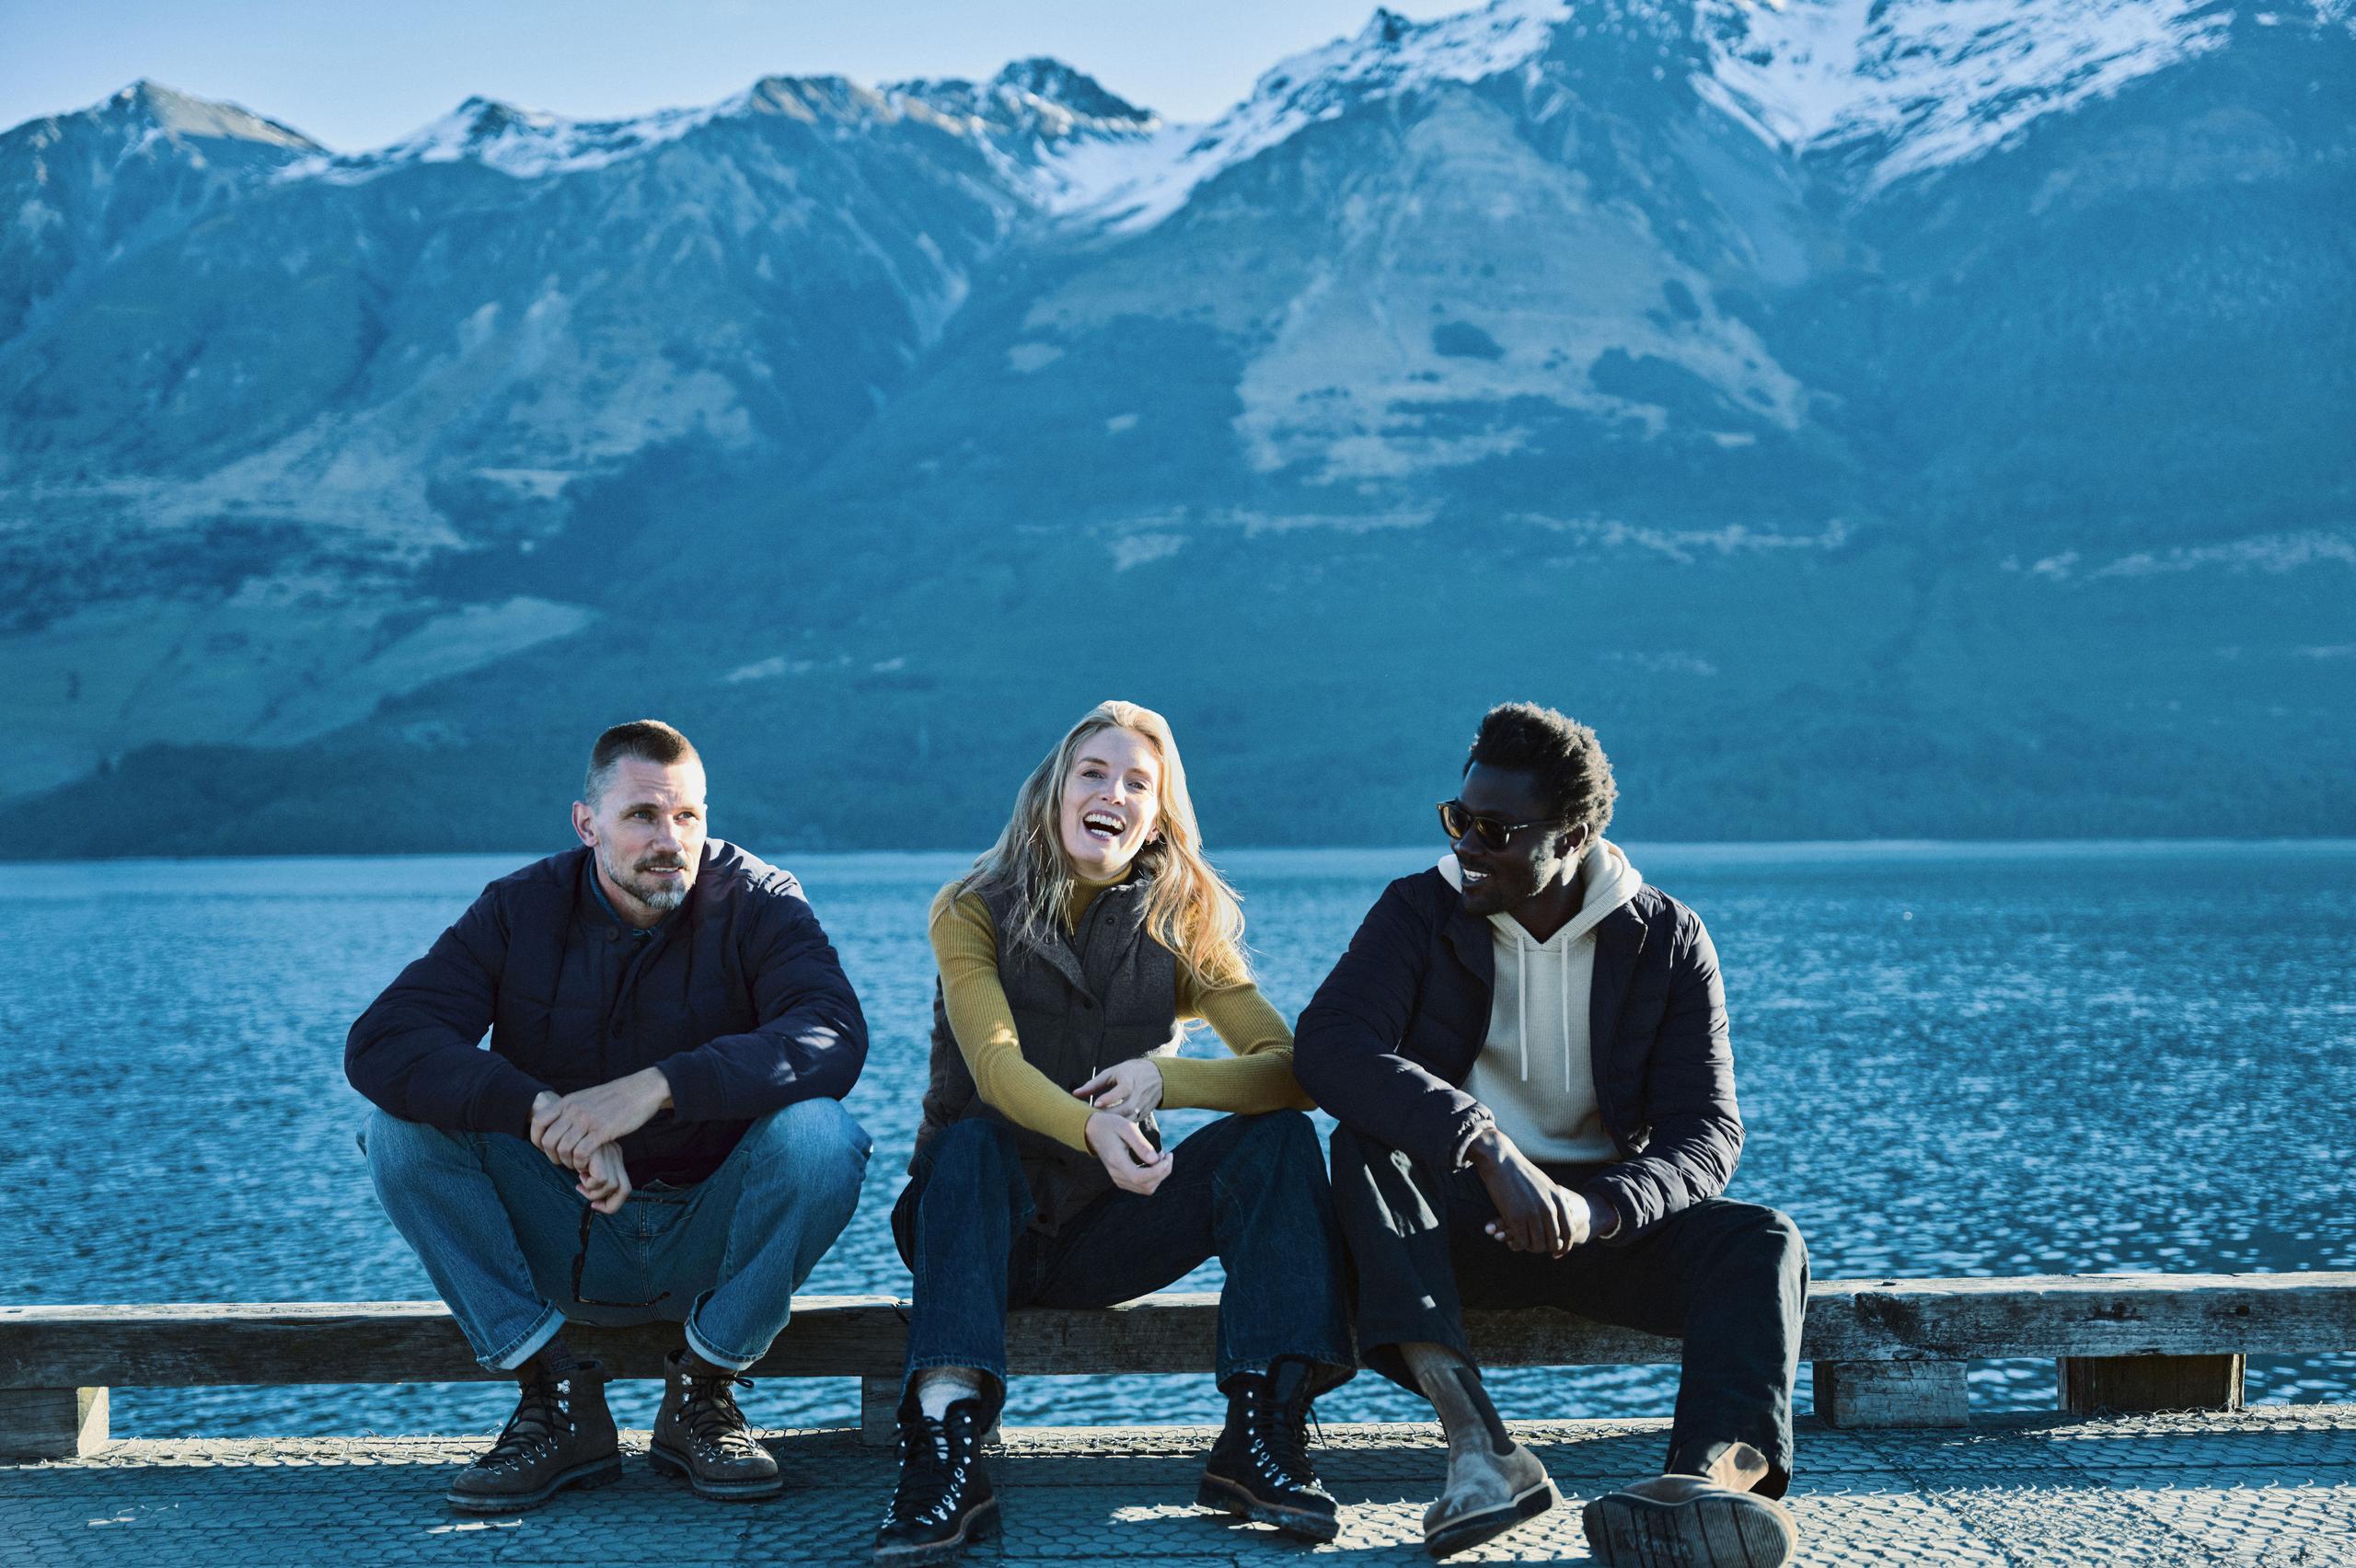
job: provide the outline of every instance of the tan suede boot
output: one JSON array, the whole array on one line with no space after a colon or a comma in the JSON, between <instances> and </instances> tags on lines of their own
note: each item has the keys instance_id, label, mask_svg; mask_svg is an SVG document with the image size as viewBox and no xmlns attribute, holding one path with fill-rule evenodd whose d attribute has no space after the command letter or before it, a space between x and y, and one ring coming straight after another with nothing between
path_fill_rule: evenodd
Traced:
<instances>
[{"instance_id":1,"label":"tan suede boot","mask_svg":"<svg viewBox=\"0 0 2356 1568\"><path fill-rule=\"evenodd\" d=\"M1426 1548L1435 1558L1444 1558L1484 1543L1549 1510L1560 1498L1538 1458L1510 1437L1482 1387L1477 1370L1435 1347L1406 1346L1410 1366L1440 1417L1449 1443L1447 1480L1442 1493L1423 1516Z\"/></svg>"},{"instance_id":2,"label":"tan suede boot","mask_svg":"<svg viewBox=\"0 0 2356 1568\"><path fill-rule=\"evenodd\" d=\"M1765 1458L1751 1445L1737 1443L1719 1455L1705 1476L1671 1474L1643 1481L1595 1499L1583 1509L1582 1524L1594 1558L1610 1568L1784 1568L1796 1552L1797 1530L1792 1514L1780 1502L1756 1495L1752 1490L1769 1470Z\"/></svg>"}]
</instances>

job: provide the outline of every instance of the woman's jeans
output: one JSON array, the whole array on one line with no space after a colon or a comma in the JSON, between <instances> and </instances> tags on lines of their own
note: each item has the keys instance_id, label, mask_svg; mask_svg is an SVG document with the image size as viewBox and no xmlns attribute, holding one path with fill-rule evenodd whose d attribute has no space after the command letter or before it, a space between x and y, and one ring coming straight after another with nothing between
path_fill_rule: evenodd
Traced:
<instances>
[{"instance_id":1,"label":"woman's jeans","mask_svg":"<svg viewBox=\"0 0 2356 1568\"><path fill-rule=\"evenodd\" d=\"M915 1278L908 1339L907 1372L940 1366L977 1367L1005 1385L1007 1314L1011 1307L1100 1308L1144 1296L1182 1277L1210 1256L1218 1256L1228 1276L1218 1316L1216 1372L1220 1382L1289 1355L1319 1363L1321 1387L1344 1381L1352 1365L1332 1197L1314 1129L1305 1114L1289 1112L1221 1117L1177 1145L1169 1174L1150 1196L1116 1190L1099 1198L1051 1235L1031 1228L1034 1207L1012 1136L992 1118L959 1121L942 1131L918 1158L895 1228Z\"/></svg>"},{"instance_id":2,"label":"woman's jeans","mask_svg":"<svg viewBox=\"0 0 2356 1568\"><path fill-rule=\"evenodd\" d=\"M374 1183L387 1212L421 1260L483 1366L505 1370L522 1366L570 1320L601 1324L682 1321L688 1348L712 1365L740 1370L757 1361L790 1318L791 1297L853 1214L871 1145L868 1136L837 1101L814 1098L755 1121L727 1159L703 1182L634 1191L616 1215L591 1215L585 1250L581 1230L588 1205L574 1188L575 1174L515 1136L444 1131L372 1111L363 1140Z\"/></svg>"}]
</instances>

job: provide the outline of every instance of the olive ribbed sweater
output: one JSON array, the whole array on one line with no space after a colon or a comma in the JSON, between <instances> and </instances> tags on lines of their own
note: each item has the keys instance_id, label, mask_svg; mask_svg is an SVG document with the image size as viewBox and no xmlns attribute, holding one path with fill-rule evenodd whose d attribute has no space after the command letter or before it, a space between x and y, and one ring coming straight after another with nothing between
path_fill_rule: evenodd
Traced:
<instances>
[{"instance_id":1,"label":"olive ribbed sweater","mask_svg":"<svg viewBox=\"0 0 2356 1568\"><path fill-rule=\"evenodd\" d=\"M944 1011L981 1100L1015 1123L1082 1151L1091 1107L1061 1088L1023 1057L998 970L997 933L982 898L953 882L940 892L930 909L929 930L941 981ZM1162 1080L1161 1108L1253 1113L1312 1107L1292 1075L1292 1033L1252 983L1207 988L1182 958L1178 964L1177 1015L1207 1021L1234 1055L1226 1060L1155 1056Z\"/></svg>"}]
</instances>

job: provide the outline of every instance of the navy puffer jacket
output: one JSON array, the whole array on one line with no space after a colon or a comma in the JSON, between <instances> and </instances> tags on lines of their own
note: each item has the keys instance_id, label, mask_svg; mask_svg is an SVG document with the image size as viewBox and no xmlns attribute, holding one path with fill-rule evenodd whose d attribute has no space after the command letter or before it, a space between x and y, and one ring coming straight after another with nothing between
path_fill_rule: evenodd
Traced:
<instances>
[{"instance_id":1,"label":"navy puffer jacket","mask_svg":"<svg viewBox=\"0 0 2356 1568\"><path fill-rule=\"evenodd\" d=\"M344 1056L348 1078L368 1100L396 1117L448 1129L528 1136L531 1103L543 1089L563 1093L601 1084L651 1066L664 1070L675 1104L621 1143L633 1181L700 1182L722 1163L753 1120L805 1098L843 1098L860 1075L868 1035L858 1000L795 878L733 846L709 840L684 905L640 940L597 897L589 850L561 852L492 882L423 957L410 964L351 1028Z\"/></svg>"},{"instance_id":2,"label":"navy puffer jacket","mask_svg":"<svg viewBox=\"0 0 2356 1568\"><path fill-rule=\"evenodd\" d=\"M1462 1087L1486 1039L1494 985L1493 940L1486 920L1464 911L1461 894L1435 869L1391 883L1297 1023L1295 1077L1324 1111L1353 1130L1444 1171L1454 1168L1471 1138L1492 1118ZM1723 989L1715 949L1697 915L1648 884L1598 925L1590 1006L1591 1052L1600 1114L1622 1159L1577 1182L1586 1196L1602 1193L1624 1218L1614 1242L1727 1188L1743 1144Z\"/></svg>"}]
</instances>

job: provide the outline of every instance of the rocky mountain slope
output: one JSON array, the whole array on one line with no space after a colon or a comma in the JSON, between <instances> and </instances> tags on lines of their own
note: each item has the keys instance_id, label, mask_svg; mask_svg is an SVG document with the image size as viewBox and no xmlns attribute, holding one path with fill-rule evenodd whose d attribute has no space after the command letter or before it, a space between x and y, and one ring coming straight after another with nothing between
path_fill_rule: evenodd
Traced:
<instances>
[{"instance_id":1,"label":"rocky mountain slope","mask_svg":"<svg viewBox=\"0 0 2356 1568\"><path fill-rule=\"evenodd\" d=\"M2169 0L1502 0L1431 24L1379 12L1361 33L1276 65L1217 122L1172 126L1056 61L1021 61L987 83L768 78L722 104L607 123L570 122L482 98L384 150L339 155L271 121L151 86L0 136L0 556L16 582L0 628L21 753L13 853L517 847L547 838L588 733L617 716L660 710L704 741L739 836L771 844L974 844L987 833L1022 768L1087 701L1121 691L1172 712L1220 841L1331 843L1414 836L1481 706L1530 694L1595 719L1623 764L1630 835L1692 837L2356 832L2343 730L2356 712L2354 463L2355 39L2344 4L2256 9Z\"/></svg>"}]
</instances>

